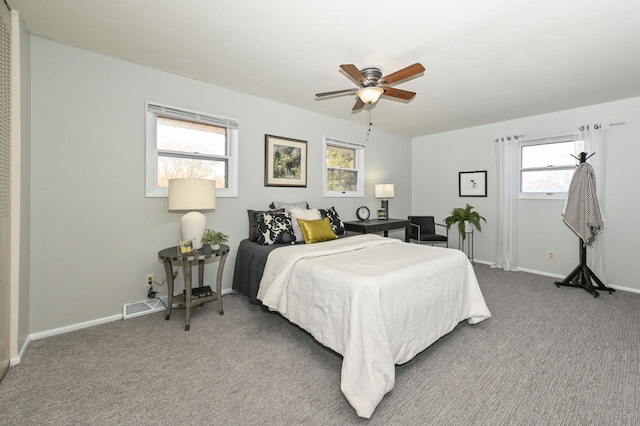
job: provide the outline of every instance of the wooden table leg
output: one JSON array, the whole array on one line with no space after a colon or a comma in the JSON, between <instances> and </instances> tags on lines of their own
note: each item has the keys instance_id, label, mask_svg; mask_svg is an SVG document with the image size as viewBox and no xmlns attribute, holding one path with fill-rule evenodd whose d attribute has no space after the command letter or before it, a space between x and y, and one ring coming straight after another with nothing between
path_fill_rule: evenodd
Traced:
<instances>
[{"instance_id":1,"label":"wooden table leg","mask_svg":"<svg viewBox=\"0 0 640 426\"><path fill-rule=\"evenodd\" d=\"M173 276L172 265L170 260L164 260L163 262L166 276L168 293L168 302L165 320L169 319L171 314L173 301L174 281Z\"/></svg>"},{"instance_id":2,"label":"wooden table leg","mask_svg":"<svg viewBox=\"0 0 640 426\"><path fill-rule=\"evenodd\" d=\"M203 287L204 281L204 269L205 263L204 259L200 259L198 262L198 271L199 287Z\"/></svg>"},{"instance_id":3,"label":"wooden table leg","mask_svg":"<svg viewBox=\"0 0 640 426\"><path fill-rule=\"evenodd\" d=\"M226 261L227 253L224 253L220 258L218 266L217 275L216 290L219 315L224 315L223 309L222 300L222 278L225 261Z\"/></svg>"},{"instance_id":4,"label":"wooden table leg","mask_svg":"<svg viewBox=\"0 0 640 426\"><path fill-rule=\"evenodd\" d=\"M189 331L190 325L191 302L192 292L192 285L191 268L192 264L190 260L185 259L183 262L184 279L185 293L185 306L186 316L185 331Z\"/></svg>"}]
</instances>

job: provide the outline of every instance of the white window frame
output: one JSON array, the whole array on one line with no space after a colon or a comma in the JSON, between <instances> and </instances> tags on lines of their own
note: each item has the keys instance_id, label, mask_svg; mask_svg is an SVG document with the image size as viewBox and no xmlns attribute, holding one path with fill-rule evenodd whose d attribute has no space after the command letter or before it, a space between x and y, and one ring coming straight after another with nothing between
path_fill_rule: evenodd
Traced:
<instances>
[{"instance_id":1,"label":"white window frame","mask_svg":"<svg viewBox=\"0 0 640 426\"><path fill-rule=\"evenodd\" d=\"M364 153L366 146L362 144L333 138L325 136L323 142L323 193L324 197L364 197ZM357 191L328 191L327 186L328 169L327 162L327 146L333 146L342 148L355 149L356 153L356 167L348 170L355 170L357 173Z\"/></svg>"},{"instance_id":2,"label":"white window frame","mask_svg":"<svg viewBox=\"0 0 640 426\"><path fill-rule=\"evenodd\" d=\"M227 128L227 155L222 157L227 161L227 188L216 188L216 197L238 197L238 149L239 129L238 120L160 104L155 102L146 101L146 197L168 197L168 188L157 186L158 166L157 131L157 117L159 116L200 123ZM192 158L200 158L198 155Z\"/></svg>"},{"instance_id":3,"label":"white window frame","mask_svg":"<svg viewBox=\"0 0 640 426\"><path fill-rule=\"evenodd\" d=\"M523 147L538 145L543 145L567 142L577 142L575 136L576 135L564 135L552 137L541 138L522 141L520 145L518 178L519 190L519 199L566 199L567 193L566 191L558 192L522 192L522 177L523 171L548 170L564 170L569 169L569 166L552 166L533 168L523 168L523 163L522 159ZM574 168L576 166L570 166Z\"/></svg>"}]
</instances>

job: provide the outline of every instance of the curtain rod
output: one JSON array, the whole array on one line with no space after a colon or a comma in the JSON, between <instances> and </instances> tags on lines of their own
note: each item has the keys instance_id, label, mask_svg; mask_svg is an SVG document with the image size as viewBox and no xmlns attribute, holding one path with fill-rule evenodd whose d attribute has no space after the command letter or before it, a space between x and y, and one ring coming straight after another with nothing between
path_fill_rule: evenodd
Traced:
<instances>
[{"instance_id":1,"label":"curtain rod","mask_svg":"<svg viewBox=\"0 0 640 426\"><path fill-rule=\"evenodd\" d=\"M565 138L573 138L575 135L575 133L571 134L563 134L551 136L541 137L537 137L529 139L523 139L527 142L535 141L545 139L550 139L554 138L558 139ZM611 126L626 125L626 122L616 122L614 123L609 123L608 126L611 127ZM519 138L524 138L524 135L519 135Z\"/></svg>"}]
</instances>

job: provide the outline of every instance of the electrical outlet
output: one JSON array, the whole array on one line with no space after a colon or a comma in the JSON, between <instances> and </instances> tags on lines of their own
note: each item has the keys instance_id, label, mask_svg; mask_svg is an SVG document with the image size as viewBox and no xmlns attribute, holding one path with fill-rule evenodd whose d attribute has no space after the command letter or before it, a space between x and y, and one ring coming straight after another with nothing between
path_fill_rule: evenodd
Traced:
<instances>
[{"instance_id":1,"label":"electrical outlet","mask_svg":"<svg viewBox=\"0 0 640 426\"><path fill-rule=\"evenodd\" d=\"M154 274L152 273L150 274L146 274L145 277L145 286L148 287L152 287L154 282Z\"/></svg>"},{"instance_id":2,"label":"electrical outlet","mask_svg":"<svg viewBox=\"0 0 640 426\"><path fill-rule=\"evenodd\" d=\"M555 260L556 258L556 253L553 251L549 251L548 254L548 260Z\"/></svg>"}]
</instances>

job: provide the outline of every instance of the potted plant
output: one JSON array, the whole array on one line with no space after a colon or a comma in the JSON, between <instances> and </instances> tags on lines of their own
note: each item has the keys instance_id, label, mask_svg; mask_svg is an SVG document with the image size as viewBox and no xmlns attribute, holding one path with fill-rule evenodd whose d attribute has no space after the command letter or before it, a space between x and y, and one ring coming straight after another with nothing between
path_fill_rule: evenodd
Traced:
<instances>
[{"instance_id":1,"label":"potted plant","mask_svg":"<svg viewBox=\"0 0 640 426\"><path fill-rule=\"evenodd\" d=\"M207 228L200 242L206 243L210 243L212 250L218 250L221 244L228 242L229 236L225 233L213 230L214 229Z\"/></svg>"},{"instance_id":2,"label":"potted plant","mask_svg":"<svg viewBox=\"0 0 640 426\"><path fill-rule=\"evenodd\" d=\"M463 208L453 208L449 216L443 220L448 229L453 225L458 224L458 230L464 242L467 232L471 232L473 225L481 232L481 227L480 220L484 220L486 224L486 219L479 214L478 212L472 211L474 207L468 204Z\"/></svg>"}]
</instances>

